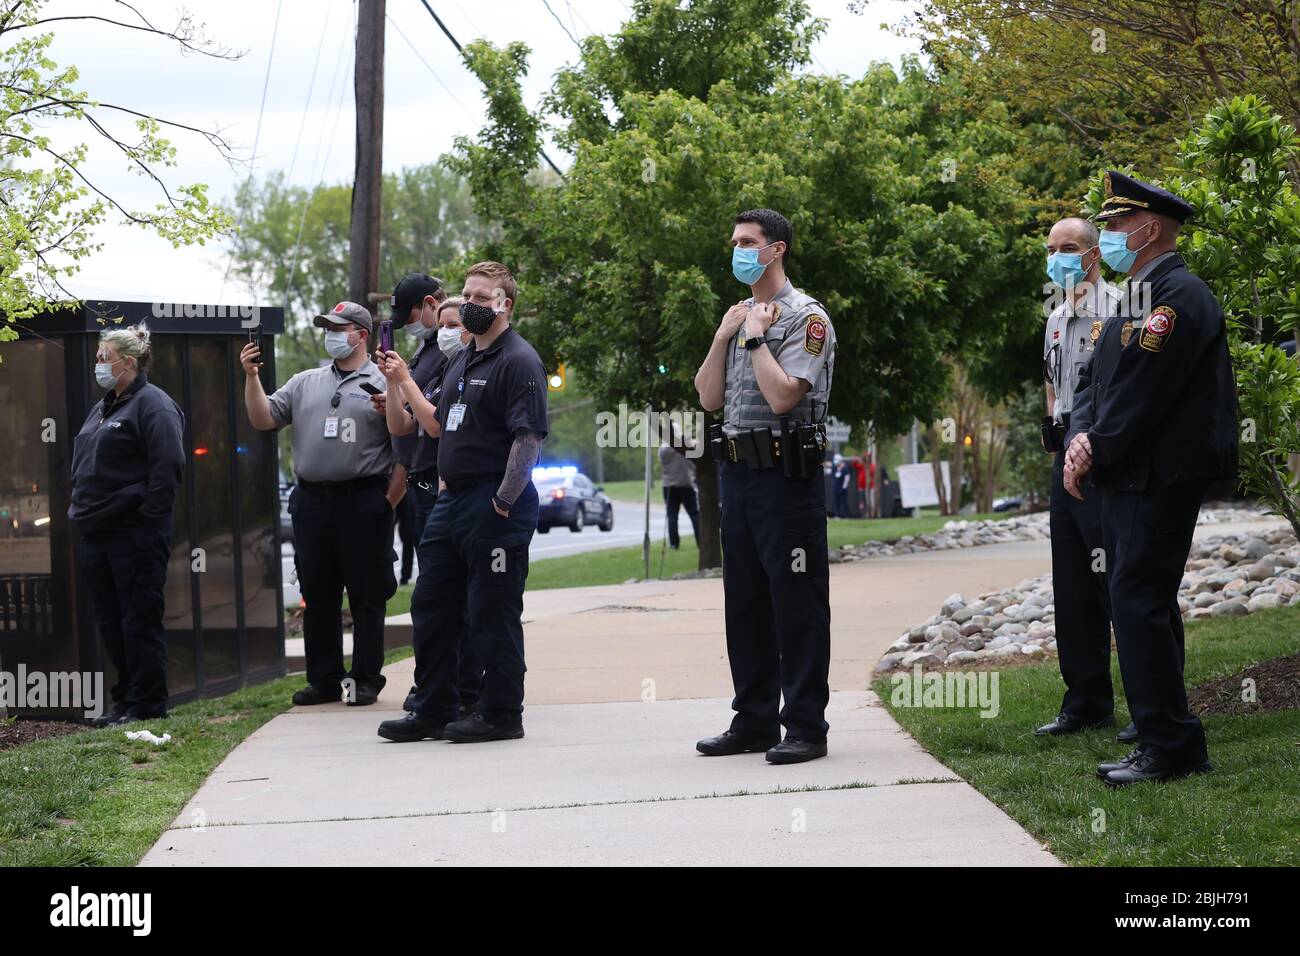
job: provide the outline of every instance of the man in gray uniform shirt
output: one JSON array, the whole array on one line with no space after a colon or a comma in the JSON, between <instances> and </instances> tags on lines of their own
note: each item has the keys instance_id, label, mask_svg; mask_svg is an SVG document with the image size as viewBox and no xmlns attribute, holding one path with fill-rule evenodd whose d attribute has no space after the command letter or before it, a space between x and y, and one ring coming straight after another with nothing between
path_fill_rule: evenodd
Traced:
<instances>
[{"instance_id":1,"label":"man in gray uniform shirt","mask_svg":"<svg viewBox=\"0 0 1300 956\"><path fill-rule=\"evenodd\" d=\"M1114 724L1114 705L1110 669L1110 612L1102 542L1100 495L1091 495L1080 501L1066 492L1063 483L1064 439L1077 398L1076 389L1106 322L1119 310L1121 292L1101 277L1097 226L1082 218L1065 218L1049 231L1047 273L1055 285L1053 302L1060 301L1047 320L1044 342L1044 369L1048 415L1043 420L1043 448L1054 455L1050 503L1050 523L1058 661L1066 690L1058 716L1035 731L1038 736L1057 736ZM1120 740L1132 739L1135 729L1127 727Z\"/></svg>"},{"instance_id":2,"label":"man in gray uniform shirt","mask_svg":"<svg viewBox=\"0 0 1300 956\"><path fill-rule=\"evenodd\" d=\"M374 331L371 313L356 303L340 302L328 313L315 317L316 326L326 329L324 345L333 362L295 374L268 398L260 381L257 343L249 343L240 354L246 376L245 401L251 424L259 430L274 430L293 424L292 443L296 485L288 506L293 521L295 561L304 602L304 640L308 686L293 695L295 705L337 702L343 696L350 705L374 704L386 680L382 675L385 605L396 589L393 544L393 510L405 490L400 473L394 477L394 455L384 415L373 407L364 383L383 393L387 384L366 350ZM350 675L344 671L341 602L346 587L353 624L353 661Z\"/></svg>"}]
</instances>

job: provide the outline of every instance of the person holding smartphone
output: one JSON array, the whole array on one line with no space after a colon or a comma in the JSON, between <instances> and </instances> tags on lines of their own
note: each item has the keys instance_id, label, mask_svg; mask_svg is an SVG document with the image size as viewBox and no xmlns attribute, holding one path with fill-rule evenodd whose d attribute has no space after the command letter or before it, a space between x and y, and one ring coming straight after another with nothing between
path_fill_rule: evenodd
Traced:
<instances>
[{"instance_id":1,"label":"person holding smartphone","mask_svg":"<svg viewBox=\"0 0 1300 956\"><path fill-rule=\"evenodd\" d=\"M149 329L143 324L106 331L101 335L96 358L95 381L106 393L92 409L74 442L70 517L78 532L77 559L91 598L98 630L117 673L110 711L93 721L99 727L167 715L168 694L166 684L167 655L163 622L165 581L171 550L172 512L185 461L183 413L167 393L148 381L146 371L151 353Z\"/></svg>"},{"instance_id":2,"label":"person holding smartphone","mask_svg":"<svg viewBox=\"0 0 1300 956\"><path fill-rule=\"evenodd\" d=\"M288 506L293 521L295 562L304 601L304 645L308 685L294 694L293 703L303 705L337 702L344 697L349 705L373 705L387 680L382 674L385 606L398 587L393 570L393 513L405 490L402 474L395 473L393 449L384 417L372 404L367 388L381 393L385 381L366 350L375 328L370 311L353 302L340 302L329 312L316 316L315 325L325 329L324 348L333 362L297 373L268 398L260 380L260 350L256 341L245 346L239 357L246 375L245 402L250 421L258 430L274 430L292 425L293 468L297 481ZM344 670L341 602L346 588L353 622L353 660L350 674Z\"/></svg>"}]
</instances>

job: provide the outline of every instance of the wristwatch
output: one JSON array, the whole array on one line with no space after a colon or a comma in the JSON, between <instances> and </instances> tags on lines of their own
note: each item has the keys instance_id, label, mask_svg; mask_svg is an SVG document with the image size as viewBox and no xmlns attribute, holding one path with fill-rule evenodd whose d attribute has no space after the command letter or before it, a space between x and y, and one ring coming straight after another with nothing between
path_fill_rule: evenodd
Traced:
<instances>
[{"instance_id":1,"label":"wristwatch","mask_svg":"<svg viewBox=\"0 0 1300 956\"><path fill-rule=\"evenodd\" d=\"M499 495L493 494L492 499L492 504L500 511L509 514L513 503L504 500Z\"/></svg>"},{"instance_id":2,"label":"wristwatch","mask_svg":"<svg viewBox=\"0 0 1300 956\"><path fill-rule=\"evenodd\" d=\"M748 351L753 351L766 342L766 335L763 336L747 338L744 344L745 349Z\"/></svg>"}]
</instances>

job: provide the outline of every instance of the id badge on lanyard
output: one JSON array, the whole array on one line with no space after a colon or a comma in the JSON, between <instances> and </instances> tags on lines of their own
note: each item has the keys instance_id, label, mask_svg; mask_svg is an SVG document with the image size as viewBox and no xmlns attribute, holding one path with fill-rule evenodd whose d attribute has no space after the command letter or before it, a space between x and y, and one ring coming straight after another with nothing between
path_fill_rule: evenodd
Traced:
<instances>
[{"instance_id":1,"label":"id badge on lanyard","mask_svg":"<svg viewBox=\"0 0 1300 956\"><path fill-rule=\"evenodd\" d=\"M458 383L458 401L450 407L447 421L445 427L445 431L457 431L464 417L466 410L466 406L463 401L464 381L463 376Z\"/></svg>"}]
</instances>

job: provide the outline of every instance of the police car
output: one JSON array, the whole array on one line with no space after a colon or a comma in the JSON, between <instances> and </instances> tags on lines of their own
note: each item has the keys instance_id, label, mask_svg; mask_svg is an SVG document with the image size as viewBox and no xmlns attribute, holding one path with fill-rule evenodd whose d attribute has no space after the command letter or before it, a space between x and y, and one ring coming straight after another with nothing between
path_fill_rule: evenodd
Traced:
<instances>
[{"instance_id":1,"label":"police car","mask_svg":"<svg viewBox=\"0 0 1300 956\"><path fill-rule=\"evenodd\" d=\"M539 498L538 532L547 533L554 526L565 525L573 532L581 532L586 525L595 524L604 532L612 531L614 524L614 514L611 500L587 476L579 472L576 466L548 466L533 469L533 479Z\"/></svg>"}]
</instances>

